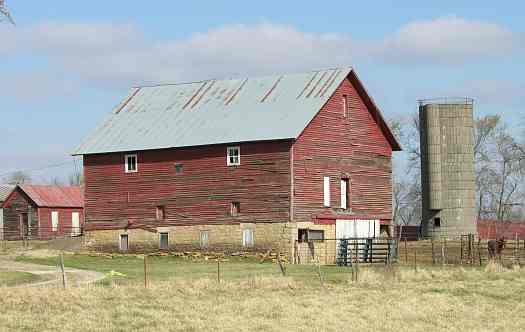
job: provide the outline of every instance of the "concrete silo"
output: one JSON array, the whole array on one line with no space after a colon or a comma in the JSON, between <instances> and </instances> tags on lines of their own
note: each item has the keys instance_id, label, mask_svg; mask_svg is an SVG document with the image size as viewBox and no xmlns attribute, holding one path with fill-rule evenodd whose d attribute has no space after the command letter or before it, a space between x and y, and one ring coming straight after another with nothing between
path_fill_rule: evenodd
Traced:
<instances>
[{"instance_id":1,"label":"concrete silo","mask_svg":"<svg viewBox=\"0 0 525 332\"><path fill-rule=\"evenodd\" d=\"M466 234L476 234L475 190L473 100L468 98L460 99L426 100L419 101L419 106L421 150L422 202L423 207L422 216L422 235L426 237L443 237L452 238Z\"/></svg>"}]
</instances>

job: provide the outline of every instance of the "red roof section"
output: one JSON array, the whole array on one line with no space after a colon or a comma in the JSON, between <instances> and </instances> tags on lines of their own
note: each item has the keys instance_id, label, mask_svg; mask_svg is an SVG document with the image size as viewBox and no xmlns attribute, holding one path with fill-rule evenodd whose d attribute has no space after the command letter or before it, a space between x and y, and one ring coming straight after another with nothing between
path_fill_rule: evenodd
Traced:
<instances>
[{"instance_id":1,"label":"red roof section","mask_svg":"<svg viewBox=\"0 0 525 332\"><path fill-rule=\"evenodd\" d=\"M84 204L83 194L81 189L79 186L69 187L52 186L42 185L19 185L20 188L39 207L64 207L81 208Z\"/></svg>"}]
</instances>

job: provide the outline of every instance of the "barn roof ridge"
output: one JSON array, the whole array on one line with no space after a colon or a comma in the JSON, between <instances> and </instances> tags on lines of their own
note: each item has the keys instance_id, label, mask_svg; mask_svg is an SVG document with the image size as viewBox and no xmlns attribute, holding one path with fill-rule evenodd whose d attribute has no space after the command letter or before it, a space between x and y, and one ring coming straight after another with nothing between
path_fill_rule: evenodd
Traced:
<instances>
[{"instance_id":1,"label":"barn roof ridge","mask_svg":"<svg viewBox=\"0 0 525 332\"><path fill-rule=\"evenodd\" d=\"M73 155L86 155L91 154L149 150L230 143L296 139L333 94L342 81L353 72L352 66L296 73L224 79L214 79L185 83L134 87L124 99L102 123L74 150Z\"/></svg>"}]
</instances>

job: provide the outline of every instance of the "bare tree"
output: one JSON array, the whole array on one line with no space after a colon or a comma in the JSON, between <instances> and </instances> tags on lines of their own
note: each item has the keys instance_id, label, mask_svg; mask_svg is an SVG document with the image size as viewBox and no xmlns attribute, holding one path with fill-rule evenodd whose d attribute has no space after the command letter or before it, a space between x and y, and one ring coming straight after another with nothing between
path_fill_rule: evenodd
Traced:
<instances>
[{"instance_id":1,"label":"bare tree","mask_svg":"<svg viewBox=\"0 0 525 332\"><path fill-rule=\"evenodd\" d=\"M11 175L7 177L6 182L7 183L12 185L25 184L32 182L30 176L22 171L16 171L11 174Z\"/></svg>"},{"instance_id":2,"label":"bare tree","mask_svg":"<svg viewBox=\"0 0 525 332\"><path fill-rule=\"evenodd\" d=\"M81 172L77 171L76 171L69 175L69 185L74 186L79 186L83 184L83 177Z\"/></svg>"},{"instance_id":3,"label":"bare tree","mask_svg":"<svg viewBox=\"0 0 525 332\"><path fill-rule=\"evenodd\" d=\"M5 4L5 0L0 0L0 20L1 22L2 20L1 16L8 20L11 24L15 25L15 23L10 13Z\"/></svg>"}]
</instances>

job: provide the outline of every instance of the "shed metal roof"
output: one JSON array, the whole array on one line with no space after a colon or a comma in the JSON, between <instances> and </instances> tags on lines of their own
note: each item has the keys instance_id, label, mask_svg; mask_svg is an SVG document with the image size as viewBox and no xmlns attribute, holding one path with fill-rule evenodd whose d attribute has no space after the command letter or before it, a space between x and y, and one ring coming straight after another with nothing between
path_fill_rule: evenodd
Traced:
<instances>
[{"instance_id":1,"label":"shed metal roof","mask_svg":"<svg viewBox=\"0 0 525 332\"><path fill-rule=\"evenodd\" d=\"M58 207L83 208L83 196L81 188L78 186L67 187L44 185L19 185L20 189L39 207Z\"/></svg>"},{"instance_id":2,"label":"shed metal roof","mask_svg":"<svg viewBox=\"0 0 525 332\"><path fill-rule=\"evenodd\" d=\"M302 73L241 79L209 80L198 82L133 88L124 100L83 142L72 154L76 155L156 149L226 143L297 138L303 130L331 96L344 78L353 70L348 67Z\"/></svg>"},{"instance_id":3,"label":"shed metal roof","mask_svg":"<svg viewBox=\"0 0 525 332\"><path fill-rule=\"evenodd\" d=\"M6 201L5 200L13 190L15 186L14 185L0 184L0 202Z\"/></svg>"}]
</instances>

